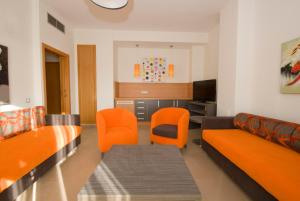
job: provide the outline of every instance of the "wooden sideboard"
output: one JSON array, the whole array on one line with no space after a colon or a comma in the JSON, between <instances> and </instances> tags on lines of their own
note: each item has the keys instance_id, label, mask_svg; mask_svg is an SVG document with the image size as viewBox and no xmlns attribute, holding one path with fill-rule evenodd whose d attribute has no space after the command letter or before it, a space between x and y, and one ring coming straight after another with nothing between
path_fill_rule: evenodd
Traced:
<instances>
[{"instance_id":1,"label":"wooden sideboard","mask_svg":"<svg viewBox=\"0 0 300 201\"><path fill-rule=\"evenodd\" d=\"M115 97L118 98L131 98L135 99L138 98L167 99L192 99L193 89L193 84L191 83L125 83L115 82Z\"/></svg>"},{"instance_id":2,"label":"wooden sideboard","mask_svg":"<svg viewBox=\"0 0 300 201\"><path fill-rule=\"evenodd\" d=\"M137 117L139 121L150 121L152 114L161 108L168 107L183 107L187 108L188 101L192 100L192 83L125 83L115 82L115 107L125 108L134 113Z\"/></svg>"},{"instance_id":3,"label":"wooden sideboard","mask_svg":"<svg viewBox=\"0 0 300 201\"><path fill-rule=\"evenodd\" d=\"M136 115L138 121L150 121L153 113L162 108L169 107L178 107L187 108L190 100L186 99L187 100L181 99L143 99L139 98L135 99L118 99L118 97L115 101L115 107L119 108L123 108L127 109Z\"/></svg>"}]
</instances>

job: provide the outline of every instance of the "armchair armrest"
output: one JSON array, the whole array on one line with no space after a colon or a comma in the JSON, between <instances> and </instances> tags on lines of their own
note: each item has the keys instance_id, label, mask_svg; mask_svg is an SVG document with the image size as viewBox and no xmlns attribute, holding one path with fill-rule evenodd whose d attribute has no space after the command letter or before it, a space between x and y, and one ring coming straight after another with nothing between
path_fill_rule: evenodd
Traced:
<instances>
[{"instance_id":1,"label":"armchair armrest","mask_svg":"<svg viewBox=\"0 0 300 201\"><path fill-rule=\"evenodd\" d=\"M80 126L80 115L76 114L61 115L59 114L50 114L45 116L46 125L48 126L61 125L71 125Z\"/></svg>"},{"instance_id":2,"label":"armchair armrest","mask_svg":"<svg viewBox=\"0 0 300 201\"><path fill-rule=\"evenodd\" d=\"M235 127L233 121L234 117L203 117L202 122L202 130L209 129L234 129Z\"/></svg>"}]
</instances>

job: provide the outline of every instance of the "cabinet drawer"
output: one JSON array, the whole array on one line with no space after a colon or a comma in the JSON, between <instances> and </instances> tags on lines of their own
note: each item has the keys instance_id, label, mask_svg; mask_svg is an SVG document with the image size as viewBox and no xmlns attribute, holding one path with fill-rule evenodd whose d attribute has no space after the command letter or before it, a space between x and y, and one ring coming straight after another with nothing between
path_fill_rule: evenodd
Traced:
<instances>
[{"instance_id":1,"label":"cabinet drawer","mask_svg":"<svg viewBox=\"0 0 300 201\"><path fill-rule=\"evenodd\" d=\"M136 113L137 120L140 121L147 121L148 119L147 115L146 114L142 114Z\"/></svg>"},{"instance_id":2,"label":"cabinet drawer","mask_svg":"<svg viewBox=\"0 0 300 201\"><path fill-rule=\"evenodd\" d=\"M147 106L147 102L144 100L135 100L135 103L136 107L146 107Z\"/></svg>"}]
</instances>

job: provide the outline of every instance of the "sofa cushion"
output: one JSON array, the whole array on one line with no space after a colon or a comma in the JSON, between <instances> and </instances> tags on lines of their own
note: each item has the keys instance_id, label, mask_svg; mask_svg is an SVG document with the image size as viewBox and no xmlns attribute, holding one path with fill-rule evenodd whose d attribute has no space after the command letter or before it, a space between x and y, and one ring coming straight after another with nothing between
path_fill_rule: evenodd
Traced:
<instances>
[{"instance_id":1,"label":"sofa cushion","mask_svg":"<svg viewBox=\"0 0 300 201\"><path fill-rule=\"evenodd\" d=\"M247 123L247 127L250 132L259 136L260 136L261 122L261 118L257 116L254 116L249 118Z\"/></svg>"},{"instance_id":2,"label":"sofa cushion","mask_svg":"<svg viewBox=\"0 0 300 201\"><path fill-rule=\"evenodd\" d=\"M281 122L273 119L266 118L262 118L261 121L261 127L258 134L262 137L268 140L272 140L272 135L273 137L274 133L276 126Z\"/></svg>"},{"instance_id":3,"label":"sofa cushion","mask_svg":"<svg viewBox=\"0 0 300 201\"><path fill-rule=\"evenodd\" d=\"M21 110L11 111L1 112L0 115L0 135L2 139L4 138L8 138L18 134L22 132L29 131L31 128L31 122L30 109L19 109Z\"/></svg>"},{"instance_id":4,"label":"sofa cushion","mask_svg":"<svg viewBox=\"0 0 300 201\"><path fill-rule=\"evenodd\" d=\"M253 115L245 113L241 113L237 114L234 118L234 126L237 128L245 130L248 130L248 122L249 118L253 117Z\"/></svg>"},{"instance_id":5,"label":"sofa cushion","mask_svg":"<svg viewBox=\"0 0 300 201\"><path fill-rule=\"evenodd\" d=\"M300 127L298 127L293 133L291 136L291 138L289 146L294 150L300 153Z\"/></svg>"},{"instance_id":6,"label":"sofa cushion","mask_svg":"<svg viewBox=\"0 0 300 201\"><path fill-rule=\"evenodd\" d=\"M292 134L293 134L297 127L297 125L289 123L284 123L286 122L278 124L275 128L274 131L274 132L271 138L271 140L284 146L289 147L289 146L291 139Z\"/></svg>"},{"instance_id":7,"label":"sofa cushion","mask_svg":"<svg viewBox=\"0 0 300 201\"><path fill-rule=\"evenodd\" d=\"M78 126L46 126L35 130L29 131L15 137L10 138L0 142L0 193L28 173L35 167L43 162L77 137L79 136L81 128Z\"/></svg>"},{"instance_id":8,"label":"sofa cushion","mask_svg":"<svg viewBox=\"0 0 300 201\"><path fill-rule=\"evenodd\" d=\"M264 188L279 200L299 200L300 173L300 154L277 144L258 137L242 130L237 129L233 130L204 130L202 135L204 140L207 142L242 170Z\"/></svg>"},{"instance_id":9,"label":"sofa cushion","mask_svg":"<svg viewBox=\"0 0 300 201\"><path fill-rule=\"evenodd\" d=\"M40 127L45 126L46 122L45 124L45 117L46 113L45 108L44 106L35 106L34 108L33 106L31 113L32 111L32 129L35 129Z\"/></svg>"},{"instance_id":10,"label":"sofa cushion","mask_svg":"<svg viewBox=\"0 0 300 201\"><path fill-rule=\"evenodd\" d=\"M178 136L177 132L178 130L176 125L165 124L161 124L161 125L156 126L158 127L153 128L152 132L153 134L158 136L170 138L177 139L177 134Z\"/></svg>"}]
</instances>

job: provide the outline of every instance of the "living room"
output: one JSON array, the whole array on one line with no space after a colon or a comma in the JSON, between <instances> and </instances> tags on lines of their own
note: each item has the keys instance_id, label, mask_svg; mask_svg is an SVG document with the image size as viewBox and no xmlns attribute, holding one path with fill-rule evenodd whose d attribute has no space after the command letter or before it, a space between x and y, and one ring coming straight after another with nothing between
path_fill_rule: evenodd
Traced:
<instances>
[{"instance_id":1,"label":"living room","mask_svg":"<svg viewBox=\"0 0 300 201\"><path fill-rule=\"evenodd\" d=\"M91 176L99 176L94 171L100 167L110 170L109 176L122 190L121 196L113 190L109 181L100 182L103 188L111 190L118 196L109 195L111 200L295 200L300 199L294 187L300 185L300 177L291 174L300 170L299 141L299 88L300 84L298 59L300 30L297 25L297 13L300 3L296 0L250 0L191 0L187 1L171 0L160 1L132 0L116 0L120 8L108 8L107 0L30 0L26 1L2 0L0 4L2 17L0 21L1 68L0 75L0 119L1 123L0 136L0 200L60 201L91 200L94 189L87 189L92 182ZM135 183L145 187L134 194L136 190L128 180L122 184L123 174L108 166L115 150L119 150L112 144L123 144L135 144L134 149L141 147L155 147L164 149L171 144L178 146L173 157L163 159L171 162L178 157L181 173L170 168L164 177L171 180L161 181L161 189L168 191L167 195L151 193L159 183L148 189L146 197L137 197L150 184L144 183L141 175L155 172L141 173L139 168L149 170L148 166L136 166ZM99 112L114 108L129 111L134 120L129 117L124 120L136 129L134 141L120 137L109 139L101 138L99 134L107 132L107 122L121 118L121 113L100 116ZM183 107L188 111L187 123L177 127L185 137L179 141L157 137L154 124L158 126L167 119L173 122ZM57 82L60 86L59 112L51 113L49 109L53 99L48 91L47 64L53 62L46 53L51 52L58 57L54 60L60 68ZM6 112L23 110L21 117L26 116L29 127L24 130L10 131L11 136L5 135ZM199 103L205 114L198 110L197 83L205 85L214 95ZM270 154L275 151L286 164L279 163L273 158L266 162L277 167L268 166L259 156L258 151ZM248 154L248 158L243 158L247 150L233 144L236 140L240 143L248 142L253 154ZM40 132L43 138L37 147L24 144L36 142L36 132ZM45 148L45 154L37 149L52 139L51 149ZM175 109L165 113L166 118L158 118L156 114L165 108ZM31 156L40 151L39 157L31 158L20 151L28 148ZM139 150L139 159L152 157ZM179 181L169 175L174 171L181 176ZM185 181L190 188L177 188ZM120 160L119 169L128 167ZM161 163L156 168L169 168ZM108 200L102 196L94 200ZM288 172L279 177L279 171ZM254 148L263 143L263 148ZM119 159L133 156L123 155ZM32 164L40 160L42 164ZM26 135L32 135L28 140Z\"/></svg>"}]
</instances>

